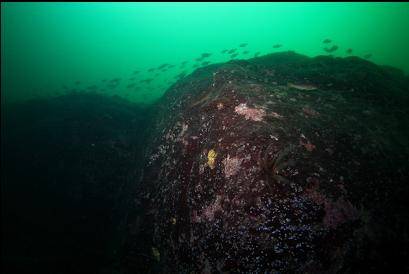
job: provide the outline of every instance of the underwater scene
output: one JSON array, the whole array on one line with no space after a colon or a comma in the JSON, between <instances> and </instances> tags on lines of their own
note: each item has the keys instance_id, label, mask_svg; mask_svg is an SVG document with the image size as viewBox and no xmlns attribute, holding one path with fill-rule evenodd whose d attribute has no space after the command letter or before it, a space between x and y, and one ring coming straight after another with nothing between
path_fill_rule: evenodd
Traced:
<instances>
[{"instance_id":1,"label":"underwater scene","mask_svg":"<svg viewBox=\"0 0 409 274\"><path fill-rule=\"evenodd\" d=\"M105 274L158 273L275 273L409 273L409 174L409 3L330 3L278 2L238 3L68 2L17 3L1 2L1 273L92 273Z\"/></svg>"}]
</instances>

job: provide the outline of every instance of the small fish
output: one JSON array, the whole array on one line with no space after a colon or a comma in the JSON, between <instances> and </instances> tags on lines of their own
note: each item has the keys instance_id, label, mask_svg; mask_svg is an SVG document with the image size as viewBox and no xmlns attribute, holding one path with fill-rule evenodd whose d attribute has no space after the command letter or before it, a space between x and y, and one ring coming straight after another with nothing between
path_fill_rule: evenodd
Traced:
<instances>
[{"instance_id":1,"label":"small fish","mask_svg":"<svg viewBox=\"0 0 409 274\"><path fill-rule=\"evenodd\" d=\"M137 85L135 83L131 84L130 84L125 87L129 89L130 88L136 87L135 86Z\"/></svg>"},{"instance_id":2,"label":"small fish","mask_svg":"<svg viewBox=\"0 0 409 274\"><path fill-rule=\"evenodd\" d=\"M237 49L232 49L230 50L226 53L230 54L234 53L236 50Z\"/></svg>"},{"instance_id":3,"label":"small fish","mask_svg":"<svg viewBox=\"0 0 409 274\"><path fill-rule=\"evenodd\" d=\"M149 78L145 79L139 81L142 83L149 83L154 79L152 78Z\"/></svg>"},{"instance_id":4,"label":"small fish","mask_svg":"<svg viewBox=\"0 0 409 274\"><path fill-rule=\"evenodd\" d=\"M186 65L188 62L189 61L184 61L180 64L182 65Z\"/></svg>"},{"instance_id":5,"label":"small fish","mask_svg":"<svg viewBox=\"0 0 409 274\"><path fill-rule=\"evenodd\" d=\"M129 80L133 81L137 78L134 77L130 77L132 78L129 78Z\"/></svg>"},{"instance_id":6,"label":"small fish","mask_svg":"<svg viewBox=\"0 0 409 274\"><path fill-rule=\"evenodd\" d=\"M170 64L165 64L167 63L160 65L157 69L159 70L168 66Z\"/></svg>"},{"instance_id":7,"label":"small fish","mask_svg":"<svg viewBox=\"0 0 409 274\"><path fill-rule=\"evenodd\" d=\"M86 88L94 90L98 88L98 86L96 85L91 85L93 86L89 86Z\"/></svg>"},{"instance_id":8,"label":"small fish","mask_svg":"<svg viewBox=\"0 0 409 274\"><path fill-rule=\"evenodd\" d=\"M182 71L182 72L174 77L175 78L181 78L185 76L187 72L188 71Z\"/></svg>"},{"instance_id":9,"label":"small fish","mask_svg":"<svg viewBox=\"0 0 409 274\"><path fill-rule=\"evenodd\" d=\"M82 82L78 80L76 82L75 80L75 85L78 85Z\"/></svg>"},{"instance_id":10,"label":"small fish","mask_svg":"<svg viewBox=\"0 0 409 274\"><path fill-rule=\"evenodd\" d=\"M323 42L324 44L328 44L332 42L332 40L328 39L324 39Z\"/></svg>"},{"instance_id":11,"label":"small fish","mask_svg":"<svg viewBox=\"0 0 409 274\"><path fill-rule=\"evenodd\" d=\"M203 60L203 57L202 57L195 59L195 60L199 62Z\"/></svg>"},{"instance_id":12,"label":"small fish","mask_svg":"<svg viewBox=\"0 0 409 274\"><path fill-rule=\"evenodd\" d=\"M365 59L370 59L372 56L372 54L367 54L363 56Z\"/></svg>"},{"instance_id":13,"label":"small fish","mask_svg":"<svg viewBox=\"0 0 409 274\"><path fill-rule=\"evenodd\" d=\"M201 65L204 66L208 65L210 62L208 61L204 62L203 61Z\"/></svg>"},{"instance_id":14,"label":"small fish","mask_svg":"<svg viewBox=\"0 0 409 274\"><path fill-rule=\"evenodd\" d=\"M347 55L348 54L350 54L354 51L350 48L346 50Z\"/></svg>"},{"instance_id":15,"label":"small fish","mask_svg":"<svg viewBox=\"0 0 409 274\"><path fill-rule=\"evenodd\" d=\"M230 56L231 58L232 59L238 56L238 54L236 53L234 54L233 54Z\"/></svg>"},{"instance_id":16,"label":"small fish","mask_svg":"<svg viewBox=\"0 0 409 274\"><path fill-rule=\"evenodd\" d=\"M207 58L211 56L213 54L209 53L202 53L201 56L201 58Z\"/></svg>"},{"instance_id":17,"label":"small fish","mask_svg":"<svg viewBox=\"0 0 409 274\"><path fill-rule=\"evenodd\" d=\"M100 81L105 82L108 80L104 79Z\"/></svg>"},{"instance_id":18,"label":"small fish","mask_svg":"<svg viewBox=\"0 0 409 274\"><path fill-rule=\"evenodd\" d=\"M254 57L256 57L260 55L260 52L256 52L254 55Z\"/></svg>"},{"instance_id":19,"label":"small fish","mask_svg":"<svg viewBox=\"0 0 409 274\"><path fill-rule=\"evenodd\" d=\"M110 81L112 82L118 82L122 79L120 78L115 78Z\"/></svg>"},{"instance_id":20,"label":"small fish","mask_svg":"<svg viewBox=\"0 0 409 274\"><path fill-rule=\"evenodd\" d=\"M276 48L274 49L279 48L283 46L280 44L276 44L272 46L274 47L272 48Z\"/></svg>"},{"instance_id":21,"label":"small fish","mask_svg":"<svg viewBox=\"0 0 409 274\"><path fill-rule=\"evenodd\" d=\"M242 43L238 46L241 47L245 47L249 44L247 43Z\"/></svg>"},{"instance_id":22,"label":"small fish","mask_svg":"<svg viewBox=\"0 0 409 274\"><path fill-rule=\"evenodd\" d=\"M193 68L197 68L198 66L198 64L195 64L191 67Z\"/></svg>"},{"instance_id":23,"label":"small fish","mask_svg":"<svg viewBox=\"0 0 409 274\"><path fill-rule=\"evenodd\" d=\"M168 69L171 69L175 67L175 65L170 65L169 64Z\"/></svg>"},{"instance_id":24,"label":"small fish","mask_svg":"<svg viewBox=\"0 0 409 274\"><path fill-rule=\"evenodd\" d=\"M159 73L157 73L153 76L156 77L157 77L161 74Z\"/></svg>"},{"instance_id":25,"label":"small fish","mask_svg":"<svg viewBox=\"0 0 409 274\"><path fill-rule=\"evenodd\" d=\"M245 55L249 53L249 51L246 51L242 52L242 55Z\"/></svg>"},{"instance_id":26,"label":"small fish","mask_svg":"<svg viewBox=\"0 0 409 274\"><path fill-rule=\"evenodd\" d=\"M137 74L141 71L136 70L132 73L135 74Z\"/></svg>"},{"instance_id":27,"label":"small fish","mask_svg":"<svg viewBox=\"0 0 409 274\"><path fill-rule=\"evenodd\" d=\"M330 48L325 47L324 50L328 53L330 53L335 51L339 48L337 47L339 46L335 45Z\"/></svg>"},{"instance_id":28,"label":"small fish","mask_svg":"<svg viewBox=\"0 0 409 274\"><path fill-rule=\"evenodd\" d=\"M223 54L225 54L228 50L229 49L225 49L220 52Z\"/></svg>"},{"instance_id":29,"label":"small fish","mask_svg":"<svg viewBox=\"0 0 409 274\"><path fill-rule=\"evenodd\" d=\"M287 85L288 87L296 89L301 90L309 91L318 89L315 85L309 84L302 84L288 83Z\"/></svg>"}]
</instances>

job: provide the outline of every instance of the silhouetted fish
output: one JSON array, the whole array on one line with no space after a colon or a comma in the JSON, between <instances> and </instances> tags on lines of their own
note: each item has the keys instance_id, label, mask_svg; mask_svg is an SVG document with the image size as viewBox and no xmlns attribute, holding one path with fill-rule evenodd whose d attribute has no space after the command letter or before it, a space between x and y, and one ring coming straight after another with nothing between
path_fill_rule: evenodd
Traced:
<instances>
[{"instance_id":1,"label":"silhouetted fish","mask_svg":"<svg viewBox=\"0 0 409 274\"><path fill-rule=\"evenodd\" d=\"M110 81L112 82L118 82L122 79L120 78L115 78Z\"/></svg>"},{"instance_id":2,"label":"silhouetted fish","mask_svg":"<svg viewBox=\"0 0 409 274\"><path fill-rule=\"evenodd\" d=\"M328 53L330 53L335 51L339 48L337 47L339 46L335 45L330 48L325 47L324 50Z\"/></svg>"},{"instance_id":3,"label":"silhouetted fish","mask_svg":"<svg viewBox=\"0 0 409 274\"><path fill-rule=\"evenodd\" d=\"M135 74L137 74L141 71L136 70L132 73Z\"/></svg>"},{"instance_id":4,"label":"silhouetted fish","mask_svg":"<svg viewBox=\"0 0 409 274\"><path fill-rule=\"evenodd\" d=\"M329 39L324 39L323 42L325 44L326 44L333 42Z\"/></svg>"},{"instance_id":5,"label":"silhouetted fish","mask_svg":"<svg viewBox=\"0 0 409 274\"><path fill-rule=\"evenodd\" d=\"M203 60L203 57L202 57L195 59L195 60L199 62Z\"/></svg>"},{"instance_id":6,"label":"silhouetted fish","mask_svg":"<svg viewBox=\"0 0 409 274\"><path fill-rule=\"evenodd\" d=\"M105 82L108 80L104 79L100 81Z\"/></svg>"},{"instance_id":7,"label":"silhouetted fish","mask_svg":"<svg viewBox=\"0 0 409 274\"><path fill-rule=\"evenodd\" d=\"M140 80L145 83L149 83L154 79L152 78L146 78L148 79Z\"/></svg>"},{"instance_id":8,"label":"silhouetted fish","mask_svg":"<svg viewBox=\"0 0 409 274\"><path fill-rule=\"evenodd\" d=\"M208 65L210 62L208 61L204 62L203 61L201 65L204 66Z\"/></svg>"},{"instance_id":9,"label":"silhouetted fish","mask_svg":"<svg viewBox=\"0 0 409 274\"><path fill-rule=\"evenodd\" d=\"M167 63L160 65L157 69L159 70L168 66L170 64L165 64Z\"/></svg>"},{"instance_id":10,"label":"silhouetted fish","mask_svg":"<svg viewBox=\"0 0 409 274\"><path fill-rule=\"evenodd\" d=\"M348 54L350 54L354 51L350 48L346 50L347 55Z\"/></svg>"},{"instance_id":11,"label":"silhouetted fish","mask_svg":"<svg viewBox=\"0 0 409 274\"><path fill-rule=\"evenodd\" d=\"M249 53L249 51L246 51L242 52L242 55L245 55Z\"/></svg>"},{"instance_id":12,"label":"silhouetted fish","mask_svg":"<svg viewBox=\"0 0 409 274\"><path fill-rule=\"evenodd\" d=\"M222 54L226 53L228 50L229 49L225 49L221 51Z\"/></svg>"},{"instance_id":13,"label":"silhouetted fish","mask_svg":"<svg viewBox=\"0 0 409 274\"><path fill-rule=\"evenodd\" d=\"M82 82L78 80L74 82L76 83L74 84L78 85Z\"/></svg>"},{"instance_id":14,"label":"silhouetted fish","mask_svg":"<svg viewBox=\"0 0 409 274\"><path fill-rule=\"evenodd\" d=\"M129 78L129 80L133 81L137 78L134 77L130 77L132 78Z\"/></svg>"},{"instance_id":15,"label":"silhouetted fish","mask_svg":"<svg viewBox=\"0 0 409 274\"><path fill-rule=\"evenodd\" d=\"M274 46L273 44L273 48L279 48L283 45L279 44L275 44Z\"/></svg>"},{"instance_id":16,"label":"silhouetted fish","mask_svg":"<svg viewBox=\"0 0 409 274\"><path fill-rule=\"evenodd\" d=\"M195 64L191 67L193 68L197 68L198 66L198 64Z\"/></svg>"},{"instance_id":17,"label":"silhouetted fish","mask_svg":"<svg viewBox=\"0 0 409 274\"><path fill-rule=\"evenodd\" d=\"M254 57L256 57L260 55L260 52L256 52L254 55Z\"/></svg>"},{"instance_id":18,"label":"silhouetted fish","mask_svg":"<svg viewBox=\"0 0 409 274\"><path fill-rule=\"evenodd\" d=\"M230 54L234 53L236 50L237 49L232 49L230 50L226 53Z\"/></svg>"},{"instance_id":19,"label":"silhouetted fish","mask_svg":"<svg viewBox=\"0 0 409 274\"><path fill-rule=\"evenodd\" d=\"M241 47L245 47L249 44L247 43L242 43L238 46Z\"/></svg>"},{"instance_id":20,"label":"silhouetted fish","mask_svg":"<svg viewBox=\"0 0 409 274\"><path fill-rule=\"evenodd\" d=\"M157 73L153 76L156 77L157 77L161 74L159 73Z\"/></svg>"},{"instance_id":21,"label":"silhouetted fish","mask_svg":"<svg viewBox=\"0 0 409 274\"><path fill-rule=\"evenodd\" d=\"M137 85L134 83L132 84L127 85L126 89L127 87L128 89L131 88L135 87Z\"/></svg>"},{"instance_id":22,"label":"silhouetted fish","mask_svg":"<svg viewBox=\"0 0 409 274\"><path fill-rule=\"evenodd\" d=\"M184 71L179 74L173 77L176 79L177 78L181 78L185 76L186 75L186 71Z\"/></svg>"},{"instance_id":23,"label":"silhouetted fish","mask_svg":"<svg viewBox=\"0 0 409 274\"><path fill-rule=\"evenodd\" d=\"M189 62L188 61L185 61L181 62L181 65L185 65Z\"/></svg>"},{"instance_id":24,"label":"silhouetted fish","mask_svg":"<svg viewBox=\"0 0 409 274\"><path fill-rule=\"evenodd\" d=\"M147 70L149 72L153 72L155 69L156 68L151 68Z\"/></svg>"},{"instance_id":25,"label":"silhouetted fish","mask_svg":"<svg viewBox=\"0 0 409 274\"><path fill-rule=\"evenodd\" d=\"M211 56L213 54L209 53L202 53L201 56L201 58L207 58Z\"/></svg>"},{"instance_id":26,"label":"silhouetted fish","mask_svg":"<svg viewBox=\"0 0 409 274\"><path fill-rule=\"evenodd\" d=\"M367 54L363 56L365 59L370 59L372 56L372 54Z\"/></svg>"},{"instance_id":27,"label":"silhouetted fish","mask_svg":"<svg viewBox=\"0 0 409 274\"><path fill-rule=\"evenodd\" d=\"M234 54L233 54L230 56L232 59L238 56L238 54L236 53Z\"/></svg>"},{"instance_id":28,"label":"silhouetted fish","mask_svg":"<svg viewBox=\"0 0 409 274\"><path fill-rule=\"evenodd\" d=\"M175 65L170 65L169 64L168 69L171 69L175 67Z\"/></svg>"}]
</instances>

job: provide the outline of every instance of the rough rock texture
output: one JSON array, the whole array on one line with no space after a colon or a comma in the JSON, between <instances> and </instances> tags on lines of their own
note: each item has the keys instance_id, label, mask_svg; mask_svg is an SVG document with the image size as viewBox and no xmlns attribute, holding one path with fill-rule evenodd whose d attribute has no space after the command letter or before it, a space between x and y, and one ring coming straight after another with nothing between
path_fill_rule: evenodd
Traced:
<instances>
[{"instance_id":1,"label":"rough rock texture","mask_svg":"<svg viewBox=\"0 0 409 274\"><path fill-rule=\"evenodd\" d=\"M404 203L408 193L409 118L408 81L399 70L391 68L382 68L358 58L307 57L289 52L249 60L209 66L198 70L169 89L160 104L144 175L135 198L135 213L129 216L129 235L123 256L123 268L130 272L203 273L369 273L393 267L403 272L409 270L405 260L408 256L408 223ZM214 169L209 166L209 154L216 155Z\"/></svg>"},{"instance_id":2,"label":"rough rock texture","mask_svg":"<svg viewBox=\"0 0 409 274\"><path fill-rule=\"evenodd\" d=\"M144 163L137 157L143 149L143 131L147 122L147 109L120 98L88 93L74 93L52 98L41 98L2 106L1 127L2 132L1 149L1 273L101 273L102 269L109 268L115 260L125 226L124 218L127 214L128 202L135 185L133 183L141 176L138 172Z\"/></svg>"}]
</instances>

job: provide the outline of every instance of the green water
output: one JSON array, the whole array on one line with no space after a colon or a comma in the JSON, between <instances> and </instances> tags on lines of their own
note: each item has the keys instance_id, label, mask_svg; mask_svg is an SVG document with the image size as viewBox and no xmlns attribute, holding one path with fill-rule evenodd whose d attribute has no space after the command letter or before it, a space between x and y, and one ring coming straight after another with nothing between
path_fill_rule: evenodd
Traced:
<instances>
[{"instance_id":1,"label":"green water","mask_svg":"<svg viewBox=\"0 0 409 274\"><path fill-rule=\"evenodd\" d=\"M327 54L322 47L336 45L340 48L332 53L335 57L345 57L347 48L353 49L352 55L361 56L372 54L370 60L378 64L395 66L409 73L409 3L404 3L1 3L1 78L2 102L12 101L44 96L54 96L75 91L117 95L139 102L150 102L160 97L177 78L173 78L185 70L187 74L194 70L195 59L200 57L202 53L213 53L206 60L212 63L229 61L229 56L220 52L225 49L237 48L240 53L236 59L248 59L259 51L263 54L287 50L291 50L310 56ZM165 63L176 66L156 76L156 71L149 73L148 69L157 67ZM120 77L119 85L109 88L104 80L108 81ZM333 41L328 45L322 42L327 38ZM149 83L139 81L150 78L154 79ZM248 43L247 47L239 48L240 43ZM185 67L181 67L182 61L188 61ZM276 44L282 44L280 48L272 48ZM250 52L245 55L240 54L246 50ZM134 76L134 70L141 71ZM136 85L128 88L132 83Z\"/></svg>"}]
</instances>

